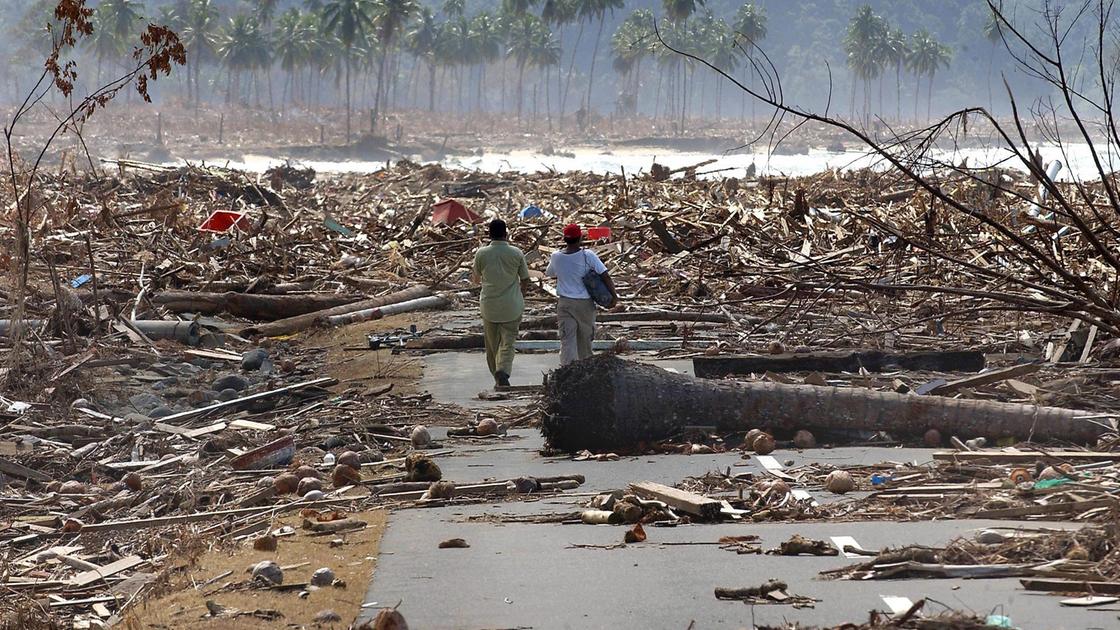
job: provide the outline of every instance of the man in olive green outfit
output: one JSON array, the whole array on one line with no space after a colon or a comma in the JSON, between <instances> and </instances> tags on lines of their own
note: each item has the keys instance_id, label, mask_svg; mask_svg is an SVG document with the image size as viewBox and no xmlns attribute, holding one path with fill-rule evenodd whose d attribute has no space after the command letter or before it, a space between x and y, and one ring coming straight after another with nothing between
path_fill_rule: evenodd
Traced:
<instances>
[{"instance_id":1,"label":"man in olive green outfit","mask_svg":"<svg viewBox=\"0 0 1120 630\"><path fill-rule=\"evenodd\" d=\"M523 287L527 287L529 276L526 260L522 252L508 242L507 224L501 220L493 220L489 225L490 244L479 249L475 256L472 277L481 284L480 307L484 327L486 358L489 369L498 386L508 386L515 352L515 344L524 308Z\"/></svg>"}]
</instances>

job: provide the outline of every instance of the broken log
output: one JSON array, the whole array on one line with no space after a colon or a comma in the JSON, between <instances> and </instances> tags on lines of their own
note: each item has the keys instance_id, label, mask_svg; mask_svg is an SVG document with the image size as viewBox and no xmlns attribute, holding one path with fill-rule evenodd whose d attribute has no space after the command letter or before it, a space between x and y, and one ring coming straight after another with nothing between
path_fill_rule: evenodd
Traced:
<instances>
[{"instance_id":1,"label":"broken log","mask_svg":"<svg viewBox=\"0 0 1120 630\"><path fill-rule=\"evenodd\" d=\"M252 294L235 292L213 293L182 291L164 291L152 297L151 302L176 313L187 312L209 315L227 313L233 316L258 321L272 321L306 314L358 302L364 298L359 295L333 295L329 294L277 295Z\"/></svg>"},{"instance_id":2,"label":"broken log","mask_svg":"<svg viewBox=\"0 0 1120 630\"><path fill-rule=\"evenodd\" d=\"M340 315L368 309L376 308L429 296L433 294L428 287L417 286L383 296L282 319L276 321L247 328L238 332L242 336L279 336L298 332L325 322L328 317Z\"/></svg>"},{"instance_id":3,"label":"broken log","mask_svg":"<svg viewBox=\"0 0 1120 630\"><path fill-rule=\"evenodd\" d=\"M373 320L388 316L419 310L445 308L450 305L450 300L441 296L428 296L372 308L359 310L343 314L329 316L325 318L325 322L333 326L337 326Z\"/></svg>"},{"instance_id":4,"label":"broken log","mask_svg":"<svg viewBox=\"0 0 1120 630\"><path fill-rule=\"evenodd\" d=\"M963 372L978 372L985 367L985 357L981 351L918 352L914 353L886 353L874 350L867 351L795 353L765 356L760 355L713 356L695 357L693 361L694 372L698 378L720 378L732 375L771 372L858 372L862 368L870 372L879 372L901 369L918 371Z\"/></svg>"},{"instance_id":5,"label":"broken log","mask_svg":"<svg viewBox=\"0 0 1120 630\"><path fill-rule=\"evenodd\" d=\"M590 450L604 452L669 438L691 424L715 425L722 432L746 431L753 428L793 432L800 429L885 431L897 436L920 436L932 428L949 435L1028 439L1056 439L1084 443L1093 442L1105 429L1089 420L1081 419L1087 412L1029 405L906 395L855 388L842 388L757 382L711 381L666 371L651 365L629 362L610 355L600 355L556 369L547 377L542 432L551 446L564 451Z\"/></svg>"},{"instance_id":6,"label":"broken log","mask_svg":"<svg viewBox=\"0 0 1120 630\"><path fill-rule=\"evenodd\" d=\"M631 483L628 488L638 496L663 502L671 508L699 517L709 520L718 520L722 506L719 501L694 493L652 482Z\"/></svg>"}]
</instances>

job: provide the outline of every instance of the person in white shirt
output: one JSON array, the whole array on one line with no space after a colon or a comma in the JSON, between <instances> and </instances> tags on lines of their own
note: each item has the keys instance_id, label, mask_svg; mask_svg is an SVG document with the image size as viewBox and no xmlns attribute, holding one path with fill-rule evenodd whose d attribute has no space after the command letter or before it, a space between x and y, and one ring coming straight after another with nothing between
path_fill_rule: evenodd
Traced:
<instances>
[{"instance_id":1,"label":"person in white shirt","mask_svg":"<svg viewBox=\"0 0 1120 630\"><path fill-rule=\"evenodd\" d=\"M582 231L578 225L570 224L562 230L566 247L562 250L552 254L546 275L557 280L558 307L557 312L560 341L560 364L566 365L574 361L588 358L593 355L592 347L596 315L596 305L582 280L590 269L599 274L611 294L612 300L608 308L612 308L618 303L618 294L604 264L594 252L582 247Z\"/></svg>"}]
</instances>

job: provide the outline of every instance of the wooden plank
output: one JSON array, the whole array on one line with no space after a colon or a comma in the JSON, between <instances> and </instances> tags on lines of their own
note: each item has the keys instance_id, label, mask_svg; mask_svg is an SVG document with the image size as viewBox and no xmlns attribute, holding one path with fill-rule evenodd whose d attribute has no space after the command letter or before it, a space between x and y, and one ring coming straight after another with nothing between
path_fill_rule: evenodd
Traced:
<instances>
[{"instance_id":1,"label":"wooden plank","mask_svg":"<svg viewBox=\"0 0 1120 630\"><path fill-rule=\"evenodd\" d=\"M258 393L227 401L215 403L207 406L170 415L163 418L161 424L173 426L175 421L183 420L234 407L250 402L311 387L332 385L338 382L329 376L308 381L294 384L276 389Z\"/></svg>"},{"instance_id":2,"label":"wooden plank","mask_svg":"<svg viewBox=\"0 0 1120 630\"><path fill-rule=\"evenodd\" d=\"M53 480L50 476L17 463L0 457L0 472L9 475L38 482L45 483Z\"/></svg>"},{"instance_id":3,"label":"wooden plank","mask_svg":"<svg viewBox=\"0 0 1120 630\"><path fill-rule=\"evenodd\" d=\"M1065 513L1079 513L1093 508L1116 506L1118 502L1117 498L1108 497L1097 499L1022 507L990 510L980 510L972 516L979 519L988 518L1013 518L1036 515L1045 515Z\"/></svg>"},{"instance_id":4,"label":"wooden plank","mask_svg":"<svg viewBox=\"0 0 1120 630\"><path fill-rule=\"evenodd\" d=\"M1072 333L1078 330L1082 323L1081 319L1074 319L1068 330L1063 336L1063 340L1053 347L1052 354L1048 357L1050 363L1059 363L1061 360L1071 339Z\"/></svg>"},{"instance_id":5,"label":"wooden plank","mask_svg":"<svg viewBox=\"0 0 1120 630\"><path fill-rule=\"evenodd\" d=\"M1089 362L1090 356L1098 331L1098 326L1094 324L1090 328L1079 362L1083 364Z\"/></svg>"},{"instance_id":6,"label":"wooden plank","mask_svg":"<svg viewBox=\"0 0 1120 630\"><path fill-rule=\"evenodd\" d=\"M933 453L933 459L939 461L960 461L965 462L985 460L997 463L1031 463L1041 460L1078 460L1087 462L1120 461L1120 452L1106 452L1063 450L1048 450L1044 453L1039 451L1001 450L992 449L988 450L964 451L937 451Z\"/></svg>"},{"instance_id":7,"label":"wooden plank","mask_svg":"<svg viewBox=\"0 0 1120 630\"><path fill-rule=\"evenodd\" d=\"M91 608L95 614L97 614L99 618L103 619L107 619L113 615L102 602L96 602L92 604Z\"/></svg>"},{"instance_id":8,"label":"wooden plank","mask_svg":"<svg viewBox=\"0 0 1120 630\"><path fill-rule=\"evenodd\" d=\"M96 569L80 573L76 575L69 580L69 585L79 588L83 587L126 570L133 568L147 561L137 555L133 555L118 560L114 562Z\"/></svg>"},{"instance_id":9,"label":"wooden plank","mask_svg":"<svg viewBox=\"0 0 1120 630\"><path fill-rule=\"evenodd\" d=\"M234 362L241 362L243 357L240 354L206 350L193 349L184 351L183 354L195 356L208 359L223 360Z\"/></svg>"},{"instance_id":10,"label":"wooden plank","mask_svg":"<svg viewBox=\"0 0 1120 630\"><path fill-rule=\"evenodd\" d=\"M631 491L641 496L662 501L674 509L696 516L709 519L715 519L719 517L722 506L719 501L694 493L681 490L653 482L645 481L628 485Z\"/></svg>"},{"instance_id":11,"label":"wooden plank","mask_svg":"<svg viewBox=\"0 0 1120 630\"><path fill-rule=\"evenodd\" d=\"M183 435L189 438L197 438L224 430L228 425L224 422L219 422L214 424L187 431Z\"/></svg>"},{"instance_id":12,"label":"wooden plank","mask_svg":"<svg viewBox=\"0 0 1120 630\"><path fill-rule=\"evenodd\" d=\"M229 423L230 427L242 428L251 430L262 431L274 431L277 427L271 424L255 422L250 420L238 419Z\"/></svg>"},{"instance_id":13,"label":"wooden plank","mask_svg":"<svg viewBox=\"0 0 1120 630\"><path fill-rule=\"evenodd\" d=\"M993 384L1010 378L1022 376L1038 371L1041 367L1041 363L1029 363L989 371L945 383L930 390L929 394L940 395L951 394L963 389Z\"/></svg>"},{"instance_id":14,"label":"wooden plank","mask_svg":"<svg viewBox=\"0 0 1120 630\"><path fill-rule=\"evenodd\" d=\"M915 353L887 353L876 350L849 352L819 352L773 355L708 356L693 357L694 374L700 378L719 378L736 374L796 372L859 372L861 368L870 372L880 372L898 369L928 371L951 371L976 372L984 368L985 362L984 353L976 351L921 352Z\"/></svg>"},{"instance_id":15,"label":"wooden plank","mask_svg":"<svg viewBox=\"0 0 1120 630\"><path fill-rule=\"evenodd\" d=\"M1079 592L1113 594L1120 594L1120 582L1081 581L1069 580L1022 578L1019 583L1027 590L1051 592Z\"/></svg>"}]
</instances>

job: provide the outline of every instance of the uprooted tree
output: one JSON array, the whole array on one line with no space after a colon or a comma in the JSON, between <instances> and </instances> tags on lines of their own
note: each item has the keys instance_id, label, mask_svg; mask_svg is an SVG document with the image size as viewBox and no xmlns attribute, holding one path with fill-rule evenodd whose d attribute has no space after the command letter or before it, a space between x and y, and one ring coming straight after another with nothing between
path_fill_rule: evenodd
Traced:
<instances>
[{"instance_id":1,"label":"uprooted tree","mask_svg":"<svg viewBox=\"0 0 1120 630\"><path fill-rule=\"evenodd\" d=\"M27 327L22 325L32 263L31 256L32 226L37 215L42 209L37 192L39 169L56 139L66 134L74 134L81 143L81 129L88 120L122 91L132 87L145 102L150 102L149 85L161 76L169 75L173 66L186 64L186 52L176 33L165 26L150 24L142 31L132 53L132 62L121 76L93 90L75 102L79 76L78 64L70 56L81 41L94 35L93 10L86 6L85 0L59 0L54 10L53 21L45 25L45 35L51 37L51 48L38 79L4 127L8 164L8 177L14 201L11 216L15 239L10 258L11 288L9 295L11 306L9 333L12 348L8 369L8 381L14 384L21 376ZM31 157L21 156L13 144L13 136L22 119L38 106L44 106L57 121ZM44 101L52 92L62 97L67 106L60 115L44 105ZM60 294L58 282L54 276L56 310L62 310L66 302ZM91 158L89 167L96 172Z\"/></svg>"},{"instance_id":2,"label":"uprooted tree","mask_svg":"<svg viewBox=\"0 0 1120 630\"><path fill-rule=\"evenodd\" d=\"M952 298L957 304L947 315L975 315L990 311L1017 311L1070 317L1120 337L1120 182L1114 172L1120 138L1115 117L1118 18L1112 0L1084 0L1071 6L1044 0L1034 29L1017 23L1000 2L987 2L1004 44L1020 69L1048 86L1051 95L1030 105L1028 115L1004 80L1013 115L1009 121L1000 120L982 106L958 110L924 127L906 131L890 130L884 135L825 111L809 111L786 101L779 75L764 50L754 46L748 58L755 79L749 86L705 59L677 49L662 39L660 44L716 72L754 98L774 108L771 120L759 137L777 145L799 126L812 122L843 130L866 145L879 164L880 186L904 184L912 188L909 201L926 205L922 220L905 223L887 213L857 207L841 210L877 233L894 238L928 261L925 269L950 268L956 272L953 281L939 284L929 280L938 274L869 278L857 271L826 268L810 257L798 256L796 244L777 241L760 242L755 255L786 264L793 260L833 278L829 291L916 292ZM954 158L959 138L978 129L990 129L994 149L1004 158L996 166L1016 165L1025 170L1036 187L1012 186L1005 170L988 166L975 168ZM1086 178L1071 170L1064 179L1057 176L1060 165L1049 169L1041 158L1041 145L1059 151L1066 163L1079 144L1085 144L1094 177Z\"/></svg>"}]
</instances>

